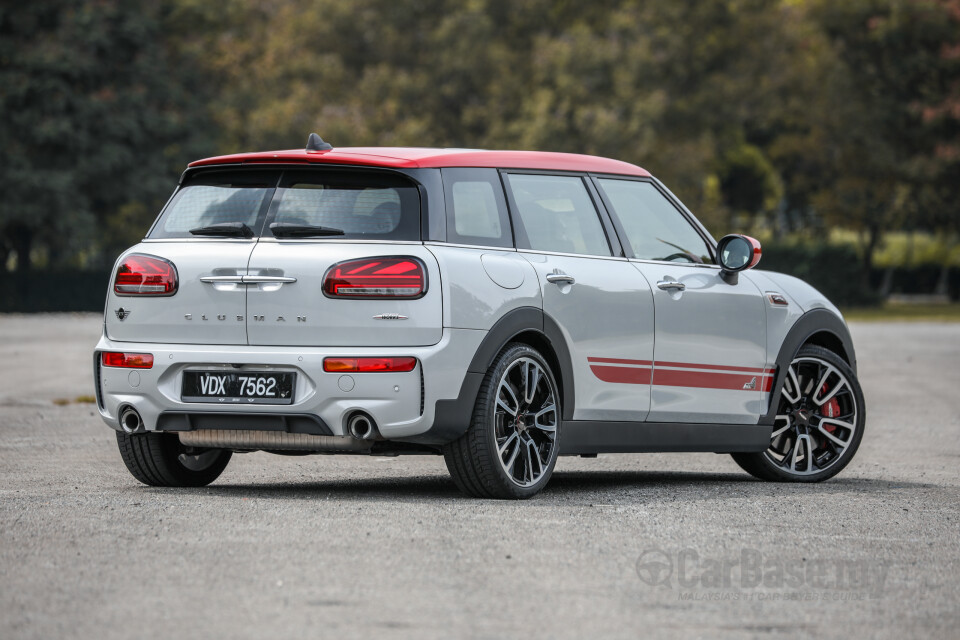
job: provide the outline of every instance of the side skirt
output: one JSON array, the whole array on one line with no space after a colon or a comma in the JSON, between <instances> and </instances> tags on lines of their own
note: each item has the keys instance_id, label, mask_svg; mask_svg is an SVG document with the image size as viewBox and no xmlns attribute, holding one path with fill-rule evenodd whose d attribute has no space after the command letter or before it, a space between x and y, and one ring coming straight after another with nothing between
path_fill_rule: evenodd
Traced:
<instances>
[{"instance_id":1,"label":"side skirt","mask_svg":"<svg viewBox=\"0 0 960 640\"><path fill-rule=\"evenodd\" d=\"M560 440L560 455L573 455L603 453L681 452L709 452L724 453L765 451L769 446L772 429L771 425L706 424L582 421L562 421Z\"/></svg>"}]
</instances>

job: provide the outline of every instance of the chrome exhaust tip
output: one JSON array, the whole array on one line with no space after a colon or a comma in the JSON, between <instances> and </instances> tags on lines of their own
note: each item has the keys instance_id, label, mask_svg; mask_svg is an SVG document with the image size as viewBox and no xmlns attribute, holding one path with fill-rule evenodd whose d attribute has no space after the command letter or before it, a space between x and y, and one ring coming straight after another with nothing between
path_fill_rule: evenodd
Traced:
<instances>
[{"instance_id":1,"label":"chrome exhaust tip","mask_svg":"<svg viewBox=\"0 0 960 640\"><path fill-rule=\"evenodd\" d=\"M352 415L347 422L347 429L350 436L356 439L363 440L371 440L377 438L377 432L376 427L372 419L365 414L359 412Z\"/></svg>"},{"instance_id":2,"label":"chrome exhaust tip","mask_svg":"<svg viewBox=\"0 0 960 640\"><path fill-rule=\"evenodd\" d=\"M124 432L128 434L133 434L141 430L143 426L142 419L135 409L128 406L121 411L119 419L120 425Z\"/></svg>"}]
</instances>

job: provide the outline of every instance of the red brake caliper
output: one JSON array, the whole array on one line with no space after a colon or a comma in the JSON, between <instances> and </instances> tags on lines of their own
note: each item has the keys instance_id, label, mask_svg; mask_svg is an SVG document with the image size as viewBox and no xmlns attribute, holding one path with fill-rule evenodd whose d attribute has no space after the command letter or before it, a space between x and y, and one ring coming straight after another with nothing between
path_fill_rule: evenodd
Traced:
<instances>
[{"instance_id":1,"label":"red brake caliper","mask_svg":"<svg viewBox=\"0 0 960 640\"><path fill-rule=\"evenodd\" d=\"M840 412L839 404L836 398L832 398L822 406L822 413L824 417L832 418L838 416ZM824 426L824 430L833 433L836 429L836 425L828 424ZM826 382L820 392L820 394L824 394L827 390Z\"/></svg>"}]
</instances>

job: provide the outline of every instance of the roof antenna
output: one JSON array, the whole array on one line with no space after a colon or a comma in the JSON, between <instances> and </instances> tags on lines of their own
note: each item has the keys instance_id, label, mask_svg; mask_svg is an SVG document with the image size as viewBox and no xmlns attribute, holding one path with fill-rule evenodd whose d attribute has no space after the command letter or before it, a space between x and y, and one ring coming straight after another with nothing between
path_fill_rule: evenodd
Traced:
<instances>
[{"instance_id":1,"label":"roof antenna","mask_svg":"<svg viewBox=\"0 0 960 640\"><path fill-rule=\"evenodd\" d=\"M306 151L328 151L333 149L332 145L326 142L316 133L310 133L306 147Z\"/></svg>"}]
</instances>

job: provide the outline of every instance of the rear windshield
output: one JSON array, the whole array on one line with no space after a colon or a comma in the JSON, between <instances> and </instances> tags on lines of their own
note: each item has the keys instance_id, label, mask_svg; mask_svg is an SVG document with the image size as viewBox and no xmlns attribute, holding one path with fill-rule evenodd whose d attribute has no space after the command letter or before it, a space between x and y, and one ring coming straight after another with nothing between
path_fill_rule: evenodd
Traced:
<instances>
[{"instance_id":1,"label":"rear windshield","mask_svg":"<svg viewBox=\"0 0 960 640\"><path fill-rule=\"evenodd\" d=\"M265 171L208 171L191 176L174 195L149 234L149 238L182 238L197 237L190 231L223 223L246 224L256 236L274 237L268 225L275 222L291 225L308 225L343 231L343 235L325 236L330 239L420 240L420 204L417 186L397 174L335 170L303 170Z\"/></svg>"}]
</instances>

